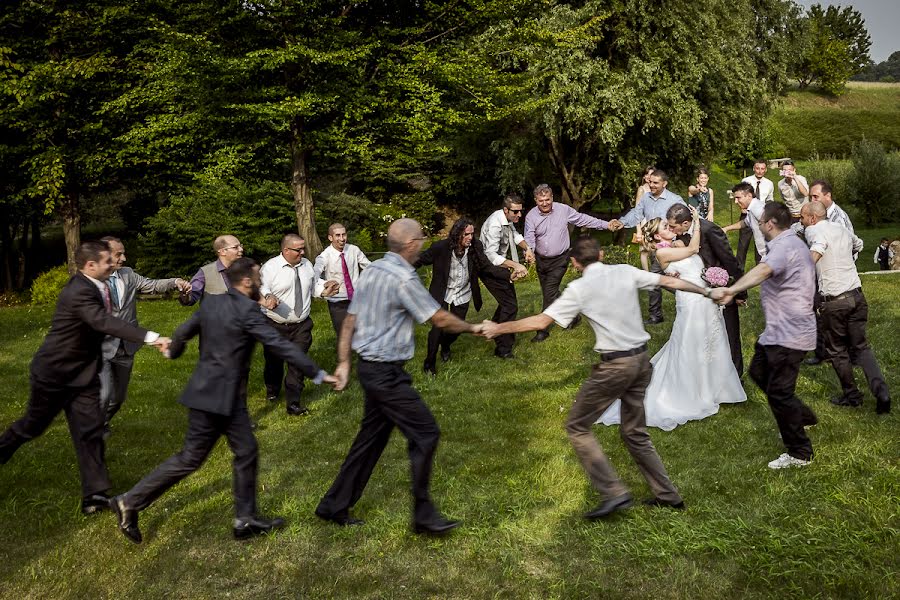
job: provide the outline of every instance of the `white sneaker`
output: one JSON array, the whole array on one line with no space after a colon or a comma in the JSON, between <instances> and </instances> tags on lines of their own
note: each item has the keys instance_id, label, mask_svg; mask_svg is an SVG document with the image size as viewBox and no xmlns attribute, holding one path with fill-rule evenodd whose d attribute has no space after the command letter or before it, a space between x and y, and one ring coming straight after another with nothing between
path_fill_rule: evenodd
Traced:
<instances>
[{"instance_id":1,"label":"white sneaker","mask_svg":"<svg viewBox=\"0 0 900 600\"><path fill-rule=\"evenodd\" d=\"M771 469L781 469L795 466L800 467L809 465L812 461L799 459L792 456L787 453L783 453L776 459L768 463L768 467Z\"/></svg>"}]
</instances>

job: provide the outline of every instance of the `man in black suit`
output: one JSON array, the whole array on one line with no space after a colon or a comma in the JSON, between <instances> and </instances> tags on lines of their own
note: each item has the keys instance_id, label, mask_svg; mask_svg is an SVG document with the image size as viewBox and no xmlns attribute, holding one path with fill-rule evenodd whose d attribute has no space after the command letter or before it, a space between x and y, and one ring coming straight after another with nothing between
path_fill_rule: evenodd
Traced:
<instances>
[{"instance_id":1,"label":"man in black suit","mask_svg":"<svg viewBox=\"0 0 900 600\"><path fill-rule=\"evenodd\" d=\"M474 239L474 223L466 218L460 218L453 225L446 239L436 242L420 254L413 267L418 268L424 265L433 265L432 278L429 288L430 295L440 304L442 309L447 310L460 319L464 321L471 300L477 312L481 309L482 301L478 278L490 277L500 280L510 281L512 272L504 267L494 266L485 254L482 242ZM450 361L451 353L450 346L459 337L460 333L448 333L433 324L427 341L427 353L423 366L425 372L436 376L436 358L440 346L442 361ZM513 357L510 350L502 358Z\"/></svg>"},{"instance_id":2,"label":"man in black suit","mask_svg":"<svg viewBox=\"0 0 900 600\"><path fill-rule=\"evenodd\" d=\"M699 253L705 267L722 267L736 282L744 274L732 250L726 234L718 225L705 219L700 219L701 243ZM733 362L739 377L743 375L743 362L741 345L738 306L744 302L747 296L745 291L725 306L723 313ZM693 219L689 207L677 204L669 208L666 215L670 229L686 244L690 242L690 231Z\"/></svg>"},{"instance_id":3,"label":"man in black suit","mask_svg":"<svg viewBox=\"0 0 900 600\"><path fill-rule=\"evenodd\" d=\"M234 455L233 467L235 516L233 531L235 539L243 539L281 527L285 522L279 518L269 519L258 516L256 506L257 444L252 431L246 403L246 389L251 359L256 341L283 360L295 366L316 384L338 382L322 370L294 345L283 338L268 322L261 312L258 304L261 284L258 264L250 258L238 258L225 270L231 287L227 293L207 296L198 311L176 330L168 350L170 358L177 358L184 352L187 341L199 334L202 340L199 362L179 401L189 408L187 432L182 450L165 461L127 492L112 499L111 505L118 518L118 526L125 536L138 544L143 540L138 524L138 511L143 510L168 489L200 467L220 437L225 436Z\"/></svg>"},{"instance_id":4,"label":"man in black suit","mask_svg":"<svg viewBox=\"0 0 900 600\"><path fill-rule=\"evenodd\" d=\"M151 343L161 348L168 344L168 339L113 316L109 290L105 283L114 268L109 246L104 242L87 241L81 244L74 255L78 271L61 290L49 332L31 364L31 394L25 414L0 436L0 464L6 463L22 444L41 435L61 410L65 412L76 453L81 478L83 514L91 514L110 506L107 493L111 486L104 458L103 428L105 415L100 403L100 371L103 339L107 334L131 342Z\"/></svg>"}]
</instances>

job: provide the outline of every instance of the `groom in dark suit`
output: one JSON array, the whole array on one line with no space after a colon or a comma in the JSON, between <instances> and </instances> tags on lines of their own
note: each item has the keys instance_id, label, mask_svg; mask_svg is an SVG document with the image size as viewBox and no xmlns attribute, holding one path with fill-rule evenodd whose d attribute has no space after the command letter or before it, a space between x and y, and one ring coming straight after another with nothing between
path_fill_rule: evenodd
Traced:
<instances>
[{"instance_id":1,"label":"groom in dark suit","mask_svg":"<svg viewBox=\"0 0 900 600\"><path fill-rule=\"evenodd\" d=\"M417 269L424 265L433 265L432 280L429 289L431 296L440 304L442 309L447 310L464 321L471 301L478 312L482 305L481 291L478 282L478 276L510 281L512 272L508 269L494 265L486 256L482 242L474 239L474 223L466 218L460 218L453 225L446 239L436 242L420 254L413 267ZM427 353L423 367L425 373L436 374L436 358L440 347L442 360L447 363L451 355L450 345L459 337L458 333L448 333L433 324L428 336ZM497 355L502 358L512 358L512 353L508 351Z\"/></svg>"},{"instance_id":2,"label":"groom in dark suit","mask_svg":"<svg viewBox=\"0 0 900 600\"><path fill-rule=\"evenodd\" d=\"M235 539L243 539L281 527L285 522L279 518L270 519L258 516L256 504L257 447L246 405L246 389L251 359L256 341L262 342L266 350L295 367L316 384L336 383L336 379L322 370L292 343L283 338L260 312L260 267L250 258L237 258L224 272L231 285L227 293L208 295L191 318L177 329L168 350L170 358L178 358L184 351L186 342L199 334L201 338L199 362L179 401L189 408L187 432L182 450L165 461L127 492L112 499L111 504L123 534L137 544L143 540L138 524L138 512L146 508L167 490L201 466L221 435L225 436L233 453L233 486L235 513L233 532Z\"/></svg>"},{"instance_id":3,"label":"groom in dark suit","mask_svg":"<svg viewBox=\"0 0 900 600\"><path fill-rule=\"evenodd\" d=\"M705 267L720 267L726 270L734 282L743 277L743 271L735 257L725 232L713 222L700 218L701 243L699 253ZM740 334L740 325L738 309L738 303L743 303L747 296L745 292L725 306L723 314L733 362L739 377L743 375L743 363ZM689 208L685 205L676 204L669 208L666 214L669 229L677 235L678 239L688 244L691 237L690 232L693 219Z\"/></svg>"},{"instance_id":4,"label":"groom in dark suit","mask_svg":"<svg viewBox=\"0 0 900 600\"><path fill-rule=\"evenodd\" d=\"M106 494L111 487L104 456L103 430L104 416L100 403L101 344L107 334L132 343L151 343L161 347L168 344L168 339L113 316L109 290L105 282L114 268L109 246L104 242L89 241L81 244L74 255L78 270L61 291L49 331L31 364L31 394L25 414L0 436L0 464L6 463L21 445L41 435L61 410L65 412L76 453L81 478L82 494L81 512L89 514L108 508L109 499Z\"/></svg>"}]
</instances>

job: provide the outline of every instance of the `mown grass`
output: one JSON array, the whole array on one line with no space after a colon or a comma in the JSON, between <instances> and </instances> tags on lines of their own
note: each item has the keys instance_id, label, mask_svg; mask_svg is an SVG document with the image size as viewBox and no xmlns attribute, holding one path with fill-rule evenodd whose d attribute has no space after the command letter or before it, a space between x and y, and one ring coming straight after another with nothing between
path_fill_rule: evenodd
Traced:
<instances>
[{"instance_id":1,"label":"mown grass","mask_svg":"<svg viewBox=\"0 0 900 600\"><path fill-rule=\"evenodd\" d=\"M791 90L769 121L770 133L778 147L777 155L799 159L807 159L816 155L842 157L848 156L854 143L864 138L880 142L891 151L900 147L900 84L883 84L878 86L850 85L844 94L836 98L815 91L805 90Z\"/></svg>"},{"instance_id":2,"label":"mown grass","mask_svg":"<svg viewBox=\"0 0 900 600\"><path fill-rule=\"evenodd\" d=\"M123 539L109 513L87 518L79 515L78 480L68 433L62 418L0 469L0 598L573 598L770 598L886 598L899 596L897 541L900 499L898 413L876 417L870 395L861 410L838 409L827 401L839 388L829 367L802 367L798 394L816 410L821 422L811 433L817 456L808 469L773 472L765 467L782 449L763 394L750 382L746 404L723 407L718 415L665 432L651 430L654 442L689 507L685 512L636 508L608 522L587 523L579 515L597 502L561 428L574 394L594 359L590 329L583 324L571 332L555 329L549 341L537 346L521 335L512 361L494 360L490 343L463 336L454 347L454 358L431 380L420 372L426 327L417 329L418 353L408 367L441 426L442 439L435 463L433 494L442 510L465 524L446 539L422 538L409 533L408 465L402 436L395 434L355 512L368 522L361 528L341 529L319 521L311 511L334 477L358 426L362 395L357 382L341 395L321 388L311 392L312 417L292 419L263 399L260 355L254 359L249 400L252 414L260 424L260 511L286 516L289 527L276 535L244 543L231 541L231 454L221 442L201 470L171 490L140 516L146 542L138 547ZM148 350L139 353L128 402L117 416L106 455L117 492L124 490L181 446L186 410L175 402L197 359L195 345L180 361L168 362ZM22 413L28 396L27 367L48 326L51 309L19 308L0 310L0 377L7 391L0 413L3 428ZM900 313L896 300L900 280L886 276L863 281L870 304L870 338L892 389L900 386L895 331ZM616 428L599 427L597 437L637 497L650 493L620 442ZM191 312L171 301L141 303L142 323L168 333ZM316 301L313 357L328 369L333 367L334 338L324 306ZM746 361L762 325L757 293L742 314ZM539 311L540 293L533 275L518 286L522 316ZM667 323L651 328L654 353L668 337L674 310L672 294L665 294ZM493 313L490 296L478 319Z\"/></svg>"}]
</instances>

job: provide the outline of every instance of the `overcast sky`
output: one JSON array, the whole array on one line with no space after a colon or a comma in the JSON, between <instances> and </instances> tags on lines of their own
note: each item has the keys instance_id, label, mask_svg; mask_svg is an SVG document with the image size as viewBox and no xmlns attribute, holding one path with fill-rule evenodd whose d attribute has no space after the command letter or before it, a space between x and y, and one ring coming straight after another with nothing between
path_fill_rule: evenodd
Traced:
<instances>
[{"instance_id":1,"label":"overcast sky","mask_svg":"<svg viewBox=\"0 0 900 600\"><path fill-rule=\"evenodd\" d=\"M850 6L862 14L871 39L870 57L876 64L885 61L891 53L900 49L900 39L898 39L897 32L900 27L900 0L852 0L848 1L808 0L794 0L800 5L807 8L813 4L819 4L825 7L832 5L843 7Z\"/></svg>"}]
</instances>

